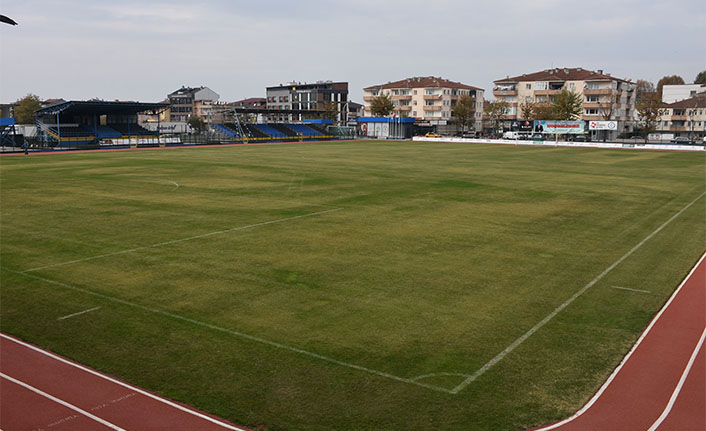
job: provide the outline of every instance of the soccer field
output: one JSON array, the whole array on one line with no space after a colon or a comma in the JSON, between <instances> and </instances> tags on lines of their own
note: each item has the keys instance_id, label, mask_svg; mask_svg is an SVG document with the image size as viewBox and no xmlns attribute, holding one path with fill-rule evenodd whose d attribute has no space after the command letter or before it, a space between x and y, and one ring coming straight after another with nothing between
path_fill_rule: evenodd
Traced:
<instances>
[{"instance_id":1,"label":"soccer field","mask_svg":"<svg viewBox=\"0 0 706 431\"><path fill-rule=\"evenodd\" d=\"M595 392L706 248L706 154L696 153L367 141L38 155L0 158L0 329L125 380L247 426L271 430L516 430L569 416Z\"/></svg>"}]
</instances>

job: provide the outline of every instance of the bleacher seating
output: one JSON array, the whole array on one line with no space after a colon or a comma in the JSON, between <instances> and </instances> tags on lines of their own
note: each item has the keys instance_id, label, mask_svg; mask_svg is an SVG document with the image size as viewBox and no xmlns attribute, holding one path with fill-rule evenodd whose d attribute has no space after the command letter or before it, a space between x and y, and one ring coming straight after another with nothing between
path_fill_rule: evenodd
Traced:
<instances>
[{"instance_id":1,"label":"bleacher seating","mask_svg":"<svg viewBox=\"0 0 706 431\"><path fill-rule=\"evenodd\" d=\"M288 136L270 125L266 124L254 124L253 126L269 136L276 138L283 138Z\"/></svg>"},{"instance_id":2,"label":"bleacher seating","mask_svg":"<svg viewBox=\"0 0 706 431\"><path fill-rule=\"evenodd\" d=\"M272 123L268 125L282 133L288 137L294 137L292 138L298 137L298 133L291 128L287 124L277 123Z\"/></svg>"},{"instance_id":3,"label":"bleacher seating","mask_svg":"<svg viewBox=\"0 0 706 431\"><path fill-rule=\"evenodd\" d=\"M51 127L52 131L56 134L61 136L62 138L69 137L80 137L89 136L93 133L88 132L81 127L76 125L58 125L60 126Z\"/></svg>"},{"instance_id":4,"label":"bleacher seating","mask_svg":"<svg viewBox=\"0 0 706 431\"><path fill-rule=\"evenodd\" d=\"M213 126L217 131L226 135L233 139L237 139L241 137L237 131L237 126L232 123L227 123L225 124L214 124Z\"/></svg>"},{"instance_id":5,"label":"bleacher seating","mask_svg":"<svg viewBox=\"0 0 706 431\"><path fill-rule=\"evenodd\" d=\"M91 125L83 126L83 131L92 135L96 134L95 135L97 139L114 139L119 138L123 135L120 132L108 126L101 126L103 125L95 126Z\"/></svg>"},{"instance_id":6,"label":"bleacher seating","mask_svg":"<svg viewBox=\"0 0 706 431\"><path fill-rule=\"evenodd\" d=\"M323 135L329 135L326 125L324 125L309 123L311 124L306 124L306 127L308 127L316 131L317 131Z\"/></svg>"},{"instance_id":7,"label":"bleacher seating","mask_svg":"<svg viewBox=\"0 0 706 431\"><path fill-rule=\"evenodd\" d=\"M300 124L289 124L288 126L297 133L305 137L318 136L322 136L322 133L306 125Z\"/></svg>"},{"instance_id":8,"label":"bleacher seating","mask_svg":"<svg viewBox=\"0 0 706 431\"><path fill-rule=\"evenodd\" d=\"M271 136L265 133L254 125L252 124L241 124L242 127L245 133L251 138L270 138Z\"/></svg>"},{"instance_id":9,"label":"bleacher seating","mask_svg":"<svg viewBox=\"0 0 706 431\"><path fill-rule=\"evenodd\" d=\"M157 132L150 131L135 123L130 124L124 123L116 124L118 123L108 125L113 129L119 132L125 136L150 136L157 135Z\"/></svg>"}]
</instances>

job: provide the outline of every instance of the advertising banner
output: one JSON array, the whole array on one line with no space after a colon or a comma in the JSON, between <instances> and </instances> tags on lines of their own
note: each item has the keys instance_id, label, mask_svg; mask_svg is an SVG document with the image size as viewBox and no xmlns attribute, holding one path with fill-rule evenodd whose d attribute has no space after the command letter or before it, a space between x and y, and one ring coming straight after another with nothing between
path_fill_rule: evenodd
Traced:
<instances>
[{"instance_id":1,"label":"advertising banner","mask_svg":"<svg viewBox=\"0 0 706 431\"><path fill-rule=\"evenodd\" d=\"M617 121L590 121L589 124L589 130L617 130Z\"/></svg>"},{"instance_id":2,"label":"advertising banner","mask_svg":"<svg viewBox=\"0 0 706 431\"><path fill-rule=\"evenodd\" d=\"M585 129L585 125L584 121L566 121L544 120L534 122L534 130L536 133L555 134L583 134Z\"/></svg>"}]
</instances>

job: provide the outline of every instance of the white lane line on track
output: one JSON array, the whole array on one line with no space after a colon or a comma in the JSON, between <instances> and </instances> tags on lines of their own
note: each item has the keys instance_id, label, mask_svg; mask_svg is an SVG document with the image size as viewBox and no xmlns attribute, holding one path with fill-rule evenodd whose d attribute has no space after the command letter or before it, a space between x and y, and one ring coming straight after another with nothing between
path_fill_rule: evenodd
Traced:
<instances>
[{"instance_id":1,"label":"white lane line on track","mask_svg":"<svg viewBox=\"0 0 706 431\"><path fill-rule=\"evenodd\" d=\"M335 208L327 210L291 217L231 228L219 231L212 232L185 238L178 239L140 247L108 253L70 261L47 265L40 267L32 268L22 272L27 273L55 267L68 265L123 254L155 248L208 237L268 225L275 224L298 219L320 215L342 210L345 208Z\"/></svg>"},{"instance_id":2,"label":"white lane line on track","mask_svg":"<svg viewBox=\"0 0 706 431\"><path fill-rule=\"evenodd\" d=\"M63 358L24 342L4 334L0 333L0 337L25 347L68 365L123 387L127 388L140 394L187 413L221 426L229 430L238 431L248 431L248 430L231 425L180 405L166 399L162 398L136 387L104 375L84 366L74 363Z\"/></svg>"},{"instance_id":3,"label":"white lane line on track","mask_svg":"<svg viewBox=\"0 0 706 431\"><path fill-rule=\"evenodd\" d=\"M652 293L649 291L636 289L623 287L619 286L611 286L611 288L629 291L644 293Z\"/></svg>"},{"instance_id":4,"label":"white lane line on track","mask_svg":"<svg viewBox=\"0 0 706 431\"><path fill-rule=\"evenodd\" d=\"M42 391L26 383L11 377L1 372L0 373L0 377L12 382L48 399L64 406L99 423L117 431L126 431L126 430L118 426L96 416L67 402Z\"/></svg>"},{"instance_id":5,"label":"white lane line on track","mask_svg":"<svg viewBox=\"0 0 706 431\"><path fill-rule=\"evenodd\" d=\"M656 431L657 429L664 421L668 416L672 409L688 375L692 368L698 354L702 346L703 346L706 335L706 328L705 328L693 352L687 365L684 370L680 379L666 407L660 416L647 431Z\"/></svg>"},{"instance_id":6,"label":"white lane line on track","mask_svg":"<svg viewBox=\"0 0 706 431\"><path fill-rule=\"evenodd\" d=\"M621 370L646 337L657 322L679 293L683 287L689 280L693 274L706 258L705 253L685 278L662 308L653 319L625 357L594 396L590 399L588 403L584 406L576 413L570 417L564 420L549 426L542 428L536 429L533 431L547 431L552 430L571 422L583 414L594 405L617 376Z\"/></svg>"},{"instance_id":7,"label":"white lane line on track","mask_svg":"<svg viewBox=\"0 0 706 431\"><path fill-rule=\"evenodd\" d=\"M60 317L56 320L63 320L85 314L91 312L95 311L101 308L99 305L98 307L96 307L79 312Z\"/></svg>"},{"instance_id":8,"label":"white lane line on track","mask_svg":"<svg viewBox=\"0 0 706 431\"><path fill-rule=\"evenodd\" d=\"M554 310L547 316L508 346L460 384L451 391L456 394L478 378L494 365L501 360L552 319L559 313L599 281L617 266L663 229L704 196L706 192L705 191L675 214L645 238L617 260L600 274Z\"/></svg>"}]
</instances>

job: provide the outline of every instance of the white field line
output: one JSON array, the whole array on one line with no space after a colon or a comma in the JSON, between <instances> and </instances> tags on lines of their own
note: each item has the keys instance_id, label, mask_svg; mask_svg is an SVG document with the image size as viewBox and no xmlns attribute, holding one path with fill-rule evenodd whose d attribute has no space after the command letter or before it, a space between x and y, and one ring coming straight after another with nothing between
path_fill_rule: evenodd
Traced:
<instances>
[{"instance_id":1,"label":"white field line","mask_svg":"<svg viewBox=\"0 0 706 431\"><path fill-rule=\"evenodd\" d=\"M599 281L617 266L663 229L704 196L706 192L704 192L684 207L617 260L591 281L573 295L525 333L517 339L465 380L451 391L455 394L462 390L482 375L489 369L504 358L521 344L528 338L536 332L574 301Z\"/></svg>"},{"instance_id":2,"label":"white field line","mask_svg":"<svg viewBox=\"0 0 706 431\"><path fill-rule=\"evenodd\" d=\"M181 186L179 184L173 181L169 180L164 180L166 181L174 185L175 185L175 189L177 189Z\"/></svg>"},{"instance_id":3,"label":"white field line","mask_svg":"<svg viewBox=\"0 0 706 431\"><path fill-rule=\"evenodd\" d=\"M117 426L98 417L67 402L42 391L26 383L11 377L1 372L0 371L0 376L5 379L25 388L48 399L64 406L101 424L117 431L126 431L126 430Z\"/></svg>"},{"instance_id":4,"label":"white field line","mask_svg":"<svg viewBox=\"0 0 706 431\"><path fill-rule=\"evenodd\" d=\"M703 346L706 335L706 328L705 328L693 352L687 365L684 370L680 379L666 407L660 416L647 431L656 431L657 429L664 421L668 416L671 411L682 388L686 379L692 368L698 354L702 346Z\"/></svg>"},{"instance_id":5,"label":"white field line","mask_svg":"<svg viewBox=\"0 0 706 431\"><path fill-rule=\"evenodd\" d=\"M679 293L683 287L692 276L701 263L706 259L706 252L701 258L698 263L694 266L662 308L653 319L645 330L641 335L628 353L623 359L596 394L590 399L588 403L572 416L562 421L546 427L534 430L535 431L549 431L557 428L571 422L586 412L602 395L616 377L635 351L646 337L657 322Z\"/></svg>"},{"instance_id":6,"label":"white field line","mask_svg":"<svg viewBox=\"0 0 706 431\"><path fill-rule=\"evenodd\" d=\"M269 340L241 332L224 328L159 309L146 306L110 296L97 292L49 279L36 275L25 272L15 272L27 277L91 295L114 302L181 321L238 337L262 344L267 345L296 353L334 364L353 369L376 375L397 381L411 384L441 392L452 393L449 389L433 385L421 383L414 380L393 375L388 373L339 360L274 341Z\"/></svg>"},{"instance_id":7,"label":"white field line","mask_svg":"<svg viewBox=\"0 0 706 431\"><path fill-rule=\"evenodd\" d=\"M28 269L22 272L25 273L32 272L50 268L84 262L102 258L160 247L208 237L212 236L225 234L237 231L294 220L333 212L343 210L343 207L326 210L307 214L269 221L231 228L219 231L211 232L190 237L173 240L135 248L108 253L70 261L47 265L39 267Z\"/></svg>"},{"instance_id":8,"label":"white field line","mask_svg":"<svg viewBox=\"0 0 706 431\"><path fill-rule=\"evenodd\" d=\"M56 320L63 320L85 314L90 312L95 311L101 308L100 306L92 308L79 312L60 317Z\"/></svg>"},{"instance_id":9,"label":"white field line","mask_svg":"<svg viewBox=\"0 0 706 431\"><path fill-rule=\"evenodd\" d=\"M91 369L67 360L63 358L16 339L0 333L0 337L18 344L56 360L113 383L131 390L140 394L197 417L201 418L230 430L237 431L247 431L247 430L228 424L181 405L155 395L141 389L97 372Z\"/></svg>"},{"instance_id":10,"label":"white field line","mask_svg":"<svg viewBox=\"0 0 706 431\"><path fill-rule=\"evenodd\" d=\"M630 291L644 293L652 293L649 291L636 289L623 287L619 286L611 286L611 288L617 289Z\"/></svg>"}]
</instances>

